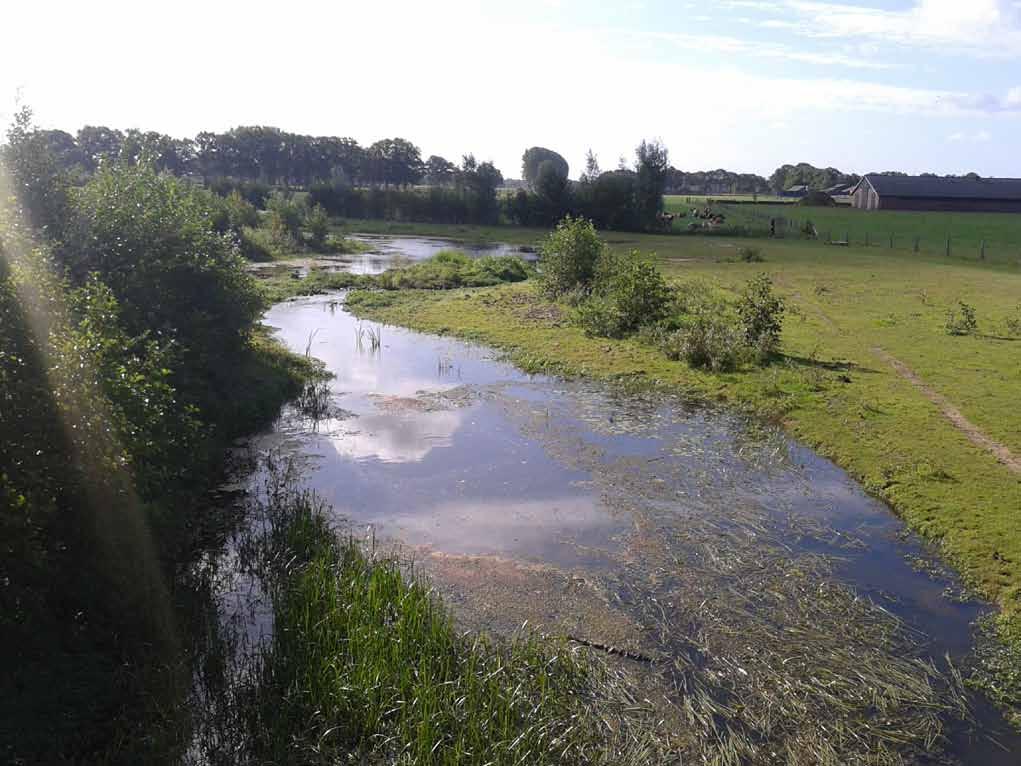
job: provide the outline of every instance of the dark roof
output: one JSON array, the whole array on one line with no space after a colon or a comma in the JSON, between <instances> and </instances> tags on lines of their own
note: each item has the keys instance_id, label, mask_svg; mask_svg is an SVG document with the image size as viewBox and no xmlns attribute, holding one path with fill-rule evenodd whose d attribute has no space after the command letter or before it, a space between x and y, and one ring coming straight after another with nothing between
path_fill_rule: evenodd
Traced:
<instances>
[{"instance_id":1,"label":"dark roof","mask_svg":"<svg viewBox=\"0 0 1021 766\"><path fill-rule=\"evenodd\" d=\"M949 178L922 176L893 176L869 174L863 177L862 182L868 181L879 195L895 197L959 199L1005 200L1021 200L1021 179L997 178Z\"/></svg>"}]
</instances>

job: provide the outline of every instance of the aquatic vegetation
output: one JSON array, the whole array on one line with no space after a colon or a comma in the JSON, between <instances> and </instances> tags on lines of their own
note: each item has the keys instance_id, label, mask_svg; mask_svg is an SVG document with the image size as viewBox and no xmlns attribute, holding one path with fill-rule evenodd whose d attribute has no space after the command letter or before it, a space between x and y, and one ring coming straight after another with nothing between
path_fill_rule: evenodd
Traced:
<instances>
[{"instance_id":1,"label":"aquatic vegetation","mask_svg":"<svg viewBox=\"0 0 1021 766\"><path fill-rule=\"evenodd\" d=\"M423 764L584 763L655 762L667 756L666 737L624 674L561 643L527 632L505 641L457 631L433 591L398 559L364 551L354 539L338 537L327 521L327 510L313 494L296 489L284 471L271 476L248 531L238 545L240 567L257 578L272 604L273 636L247 656L248 670L232 667L226 697L235 709L219 716L228 732L207 731L204 746L216 753L218 743L243 743L231 756L237 763L292 762L333 763L340 759ZM229 733L240 724L247 736Z\"/></svg>"}]
</instances>

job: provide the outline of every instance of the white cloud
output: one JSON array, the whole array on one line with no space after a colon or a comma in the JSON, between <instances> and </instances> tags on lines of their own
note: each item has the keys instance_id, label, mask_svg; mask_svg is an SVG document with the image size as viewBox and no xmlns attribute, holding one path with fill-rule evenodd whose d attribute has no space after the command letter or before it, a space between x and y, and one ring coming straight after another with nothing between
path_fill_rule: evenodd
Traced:
<instances>
[{"instance_id":1,"label":"white cloud","mask_svg":"<svg viewBox=\"0 0 1021 766\"><path fill-rule=\"evenodd\" d=\"M912 7L904 10L888 10L853 4L807 0L787 0L773 5L769 12L774 14L761 23L768 28L789 30L806 36L824 38L865 38L874 43L879 42L918 46L944 53L968 53L972 55L1016 58L1021 56L1021 6L1011 0L917 0ZM728 6L741 8L749 7L747 2L731 1ZM756 5L759 10L767 11L763 6Z\"/></svg>"},{"instance_id":2,"label":"white cloud","mask_svg":"<svg viewBox=\"0 0 1021 766\"><path fill-rule=\"evenodd\" d=\"M849 55L836 51L821 52L801 50L780 43L749 40L728 36L664 32L654 33L641 32L633 34L642 37L669 41L688 51L693 51L750 56L758 58L780 59L827 66L838 66L862 69L890 69L890 65L871 58L858 55Z\"/></svg>"},{"instance_id":3,"label":"white cloud","mask_svg":"<svg viewBox=\"0 0 1021 766\"><path fill-rule=\"evenodd\" d=\"M959 143L988 143L992 138L991 133L985 129L981 129L971 133L964 131L959 131L952 134L946 139L950 142Z\"/></svg>"}]
</instances>

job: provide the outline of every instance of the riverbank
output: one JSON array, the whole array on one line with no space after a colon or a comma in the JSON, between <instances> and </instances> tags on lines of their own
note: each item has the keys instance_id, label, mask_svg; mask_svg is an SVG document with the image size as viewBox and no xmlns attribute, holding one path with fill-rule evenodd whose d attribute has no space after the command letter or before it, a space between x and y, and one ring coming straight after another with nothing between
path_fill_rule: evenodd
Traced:
<instances>
[{"instance_id":1,"label":"riverbank","mask_svg":"<svg viewBox=\"0 0 1021 766\"><path fill-rule=\"evenodd\" d=\"M721 401L783 422L787 430L845 468L872 493L886 501L916 529L936 543L978 593L999 605L998 633L1016 647L1021 639L1021 534L1015 518L1021 503L1021 480L977 435L1016 454L1021 453L1021 426L1014 403L1021 392L1013 354L1017 343L1003 331L1021 283L1016 268L799 243L762 243L763 263L739 263L734 242L639 235L617 244L657 250L662 270L673 280L701 279L728 291L762 270L770 274L794 310L785 327L782 363L725 374L708 374L668 360L657 351L634 340L618 341L588 337L570 321L570 310L540 299L530 283L471 291L359 293L349 303L357 314L380 321L481 341L505 350L525 369L608 378L632 378L702 399ZM951 337L941 328L946 312L959 299L978 306L979 335ZM931 398L936 391L975 428L971 433ZM1021 687L1015 673L1011 694L1016 699Z\"/></svg>"}]
</instances>

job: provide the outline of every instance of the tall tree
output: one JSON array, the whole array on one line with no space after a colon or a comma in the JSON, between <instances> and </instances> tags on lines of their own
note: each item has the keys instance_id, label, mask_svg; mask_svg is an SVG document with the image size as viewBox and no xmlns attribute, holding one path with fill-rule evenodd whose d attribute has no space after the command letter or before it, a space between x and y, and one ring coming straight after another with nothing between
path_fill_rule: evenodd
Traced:
<instances>
[{"instance_id":1,"label":"tall tree","mask_svg":"<svg viewBox=\"0 0 1021 766\"><path fill-rule=\"evenodd\" d=\"M425 163L425 179L428 184L432 186L443 186L450 185L453 181L457 168L453 163L438 155L431 155Z\"/></svg>"},{"instance_id":2,"label":"tall tree","mask_svg":"<svg viewBox=\"0 0 1021 766\"><path fill-rule=\"evenodd\" d=\"M91 169L95 169L102 161L113 159L119 156L124 139L124 135L121 131L102 126L85 126L77 132L77 141L78 145L89 161Z\"/></svg>"},{"instance_id":3,"label":"tall tree","mask_svg":"<svg viewBox=\"0 0 1021 766\"><path fill-rule=\"evenodd\" d=\"M643 228L651 229L657 225L657 219L663 208L663 197L669 165L668 150L659 140L647 141L643 140L636 149L636 207L639 220Z\"/></svg>"},{"instance_id":4,"label":"tall tree","mask_svg":"<svg viewBox=\"0 0 1021 766\"><path fill-rule=\"evenodd\" d=\"M404 186L416 183L422 178L423 166L420 149L405 138L382 139L369 147L368 154L371 181L376 184Z\"/></svg>"},{"instance_id":5,"label":"tall tree","mask_svg":"<svg viewBox=\"0 0 1021 766\"><path fill-rule=\"evenodd\" d=\"M522 157L522 177L528 187L534 191L540 165L546 161L552 162L555 169L564 179L568 179L569 169L567 161L557 152L543 147L533 146L525 151Z\"/></svg>"}]
</instances>

